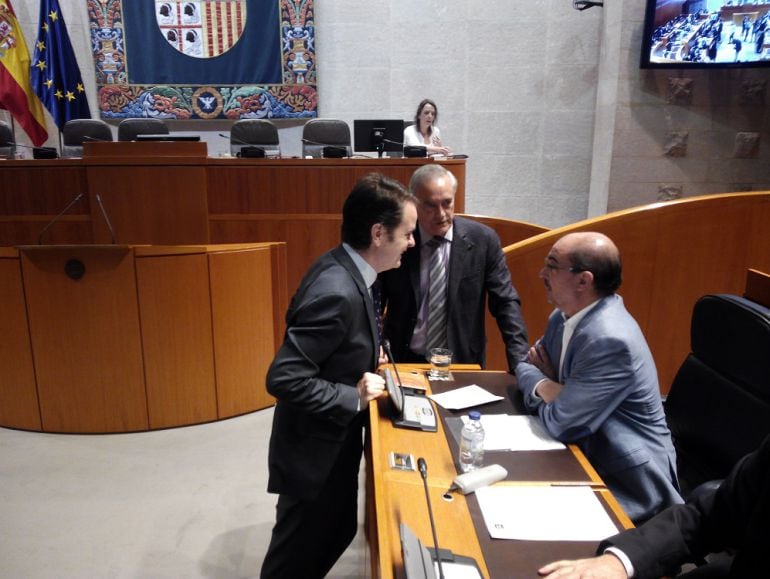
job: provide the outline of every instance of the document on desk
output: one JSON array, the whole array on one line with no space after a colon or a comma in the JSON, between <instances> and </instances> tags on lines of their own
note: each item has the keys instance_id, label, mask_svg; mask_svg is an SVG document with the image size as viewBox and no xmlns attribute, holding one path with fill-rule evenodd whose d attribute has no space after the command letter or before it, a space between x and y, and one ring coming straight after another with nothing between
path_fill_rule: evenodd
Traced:
<instances>
[{"instance_id":1,"label":"document on desk","mask_svg":"<svg viewBox=\"0 0 770 579\"><path fill-rule=\"evenodd\" d=\"M556 440L547 432L538 418L534 416L530 416L498 414L490 414L481 416L481 421L485 431L484 450L493 450L526 451L549 450L556 450L566 448L564 444ZM463 417L464 422L468 417Z\"/></svg>"},{"instance_id":2,"label":"document on desk","mask_svg":"<svg viewBox=\"0 0 770 579\"><path fill-rule=\"evenodd\" d=\"M446 392L429 396L432 400L444 408L449 410L469 408L504 399L503 397L495 395L475 384L459 388Z\"/></svg>"},{"instance_id":3,"label":"document on desk","mask_svg":"<svg viewBox=\"0 0 770 579\"><path fill-rule=\"evenodd\" d=\"M590 487L562 487L543 485L538 486L496 485L477 489L475 493L489 533L492 538L503 539L549 541L599 541L619 531Z\"/></svg>"}]
</instances>

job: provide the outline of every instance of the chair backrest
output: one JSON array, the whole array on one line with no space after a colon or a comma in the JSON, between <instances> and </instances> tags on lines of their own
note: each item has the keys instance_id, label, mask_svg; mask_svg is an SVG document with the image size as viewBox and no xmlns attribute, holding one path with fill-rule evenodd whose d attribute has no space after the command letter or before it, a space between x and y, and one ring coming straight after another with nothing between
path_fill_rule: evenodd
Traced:
<instances>
[{"instance_id":1,"label":"chair backrest","mask_svg":"<svg viewBox=\"0 0 770 579\"><path fill-rule=\"evenodd\" d=\"M243 119L235 122L232 127L230 134L230 146L232 155L237 155L244 146L257 146L262 147L265 151L266 156L271 157L280 156L280 147L278 130L274 123L265 119Z\"/></svg>"},{"instance_id":2,"label":"chair backrest","mask_svg":"<svg viewBox=\"0 0 770 579\"><path fill-rule=\"evenodd\" d=\"M130 119L124 119L118 126L118 141L131 141L136 140L137 135L144 134L169 134L169 129L165 122L161 119L139 118L132 118Z\"/></svg>"},{"instance_id":3,"label":"chair backrest","mask_svg":"<svg viewBox=\"0 0 770 579\"><path fill-rule=\"evenodd\" d=\"M770 431L770 308L735 295L706 295L696 302L691 321L691 352L685 360L675 378L665 403L666 414L676 447L680 482L685 496L702 482L724 478L741 457L757 448Z\"/></svg>"},{"instance_id":4,"label":"chair backrest","mask_svg":"<svg viewBox=\"0 0 770 579\"><path fill-rule=\"evenodd\" d=\"M302 139L303 139L302 150L303 157L310 156L315 157L319 157L323 156L323 150L325 146L344 147L348 156L352 155L350 128L346 122L338 119L313 119L304 124Z\"/></svg>"},{"instance_id":5,"label":"chair backrest","mask_svg":"<svg viewBox=\"0 0 770 579\"><path fill-rule=\"evenodd\" d=\"M112 131L107 123L101 120L95 119L72 119L66 123L62 130L62 139L63 143L62 152L62 157L78 157L82 156L82 146L85 141L113 141Z\"/></svg>"},{"instance_id":6,"label":"chair backrest","mask_svg":"<svg viewBox=\"0 0 770 579\"><path fill-rule=\"evenodd\" d=\"M14 143L12 130L9 124L4 121L0 120L0 158L12 158L13 154L13 143Z\"/></svg>"}]
</instances>

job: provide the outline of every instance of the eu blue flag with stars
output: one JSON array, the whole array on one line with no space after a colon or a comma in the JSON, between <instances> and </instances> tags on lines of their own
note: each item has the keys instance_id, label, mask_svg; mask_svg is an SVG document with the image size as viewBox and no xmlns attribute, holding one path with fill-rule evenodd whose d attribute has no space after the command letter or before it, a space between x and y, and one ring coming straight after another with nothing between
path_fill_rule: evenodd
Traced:
<instances>
[{"instance_id":1,"label":"eu blue flag with stars","mask_svg":"<svg viewBox=\"0 0 770 579\"><path fill-rule=\"evenodd\" d=\"M60 130L68 120L82 118L91 118L83 81L60 8L58 0L40 0L40 20L38 34L31 66L31 79L33 89L52 116Z\"/></svg>"}]
</instances>

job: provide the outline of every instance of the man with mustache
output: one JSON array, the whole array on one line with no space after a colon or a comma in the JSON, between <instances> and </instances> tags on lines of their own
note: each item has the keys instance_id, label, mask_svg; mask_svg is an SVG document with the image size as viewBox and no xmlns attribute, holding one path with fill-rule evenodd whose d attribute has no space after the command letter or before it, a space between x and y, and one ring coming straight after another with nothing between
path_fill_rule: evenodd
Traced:
<instances>
[{"instance_id":1,"label":"man with mustache","mask_svg":"<svg viewBox=\"0 0 770 579\"><path fill-rule=\"evenodd\" d=\"M622 281L620 253L614 243L602 233L581 232L565 235L553 245L540 272L550 302L557 308L550 316L545 334L529 351L528 358L516 367L518 385L528 409L539 416L548 432L559 441L578 445L633 521L638 524L670 505L682 503L678 487L675 452L662 406L655 364L642 332L616 292Z\"/></svg>"},{"instance_id":2,"label":"man with mustache","mask_svg":"<svg viewBox=\"0 0 770 579\"><path fill-rule=\"evenodd\" d=\"M474 221L454 216L454 201L458 182L452 173L439 164L426 164L414 172L409 185L410 190L418 199L418 228L415 232L415 246L406 252L401 267L381 275L384 302L388 305L384 333L390 340L395 360L399 362L425 362L429 350L434 347L449 348L453 353L453 362L485 365L485 306L488 297L490 311L495 318L505 343L507 360L511 373L526 354L528 348L526 328L522 316L518 294L513 287L497 234L489 227ZM432 307L438 297L438 305Z\"/></svg>"}]
</instances>

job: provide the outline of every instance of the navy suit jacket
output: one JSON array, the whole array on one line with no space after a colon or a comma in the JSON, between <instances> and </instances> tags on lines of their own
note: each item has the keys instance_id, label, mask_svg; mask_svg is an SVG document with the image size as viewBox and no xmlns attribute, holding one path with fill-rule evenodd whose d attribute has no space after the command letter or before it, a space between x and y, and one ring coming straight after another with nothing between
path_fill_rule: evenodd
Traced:
<instances>
[{"instance_id":1,"label":"navy suit jacket","mask_svg":"<svg viewBox=\"0 0 770 579\"><path fill-rule=\"evenodd\" d=\"M626 531L603 542L598 549L602 552L609 544L618 547L629 557L635 568L635 576L641 579L653 579L671 573L683 563L696 561L709 553L732 550L736 553L728 576L738 579L761 576L759 570L766 566L766 553L770 540L770 438L767 437L758 451L749 455L739 462L718 490L702 494L694 501L667 509L640 527Z\"/></svg>"},{"instance_id":2,"label":"navy suit jacket","mask_svg":"<svg viewBox=\"0 0 770 579\"><path fill-rule=\"evenodd\" d=\"M678 489L675 452L662 407L655 364L640 328L625 308L621 296L611 295L600 300L577 325L567 348L559 381L564 387L557 399L547 404L532 395L535 385L546 376L528 361L517 365L516 374L527 407L538 414L549 433L562 442L577 443L631 518L636 521L648 518L669 505L682 502ZM555 368L559 364L564 317L557 309L550 317L542 342Z\"/></svg>"},{"instance_id":3,"label":"navy suit jacket","mask_svg":"<svg viewBox=\"0 0 770 579\"><path fill-rule=\"evenodd\" d=\"M290 304L286 317L287 326L284 341L267 373L267 390L277 399L269 448L269 470L268 491L310 500L318 495L342 449L360 453L362 448L362 428L365 422L365 412L359 412L359 396L356 385L364 373L375 371L378 360L377 327L371 298L359 271L343 247L339 246L323 255L308 270Z\"/></svg>"},{"instance_id":4,"label":"navy suit jacket","mask_svg":"<svg viewBox=\"0 0 770 579\"><path fill-rule=\"evenodd\" d=\"M519 296L513 287L497 234L490 228L477 222L455 216L449 268L447 303L448 322L447 327L448 347L453 353L453 361L459 363L474 363L484 366L486 346L485 319L485 304L488 296L490 313L495 317L505 344L509 369L513 371L528 349L527 334L521 311ZM380 274L383 290L383 305L387 304L387 315L384 327L385 336L389 338L395 361L408 360L409 346L417 319L420 297L420 237L419 228L415 232L416 244L403 255L401 267Z\"/></svg>"}]
</instances>

